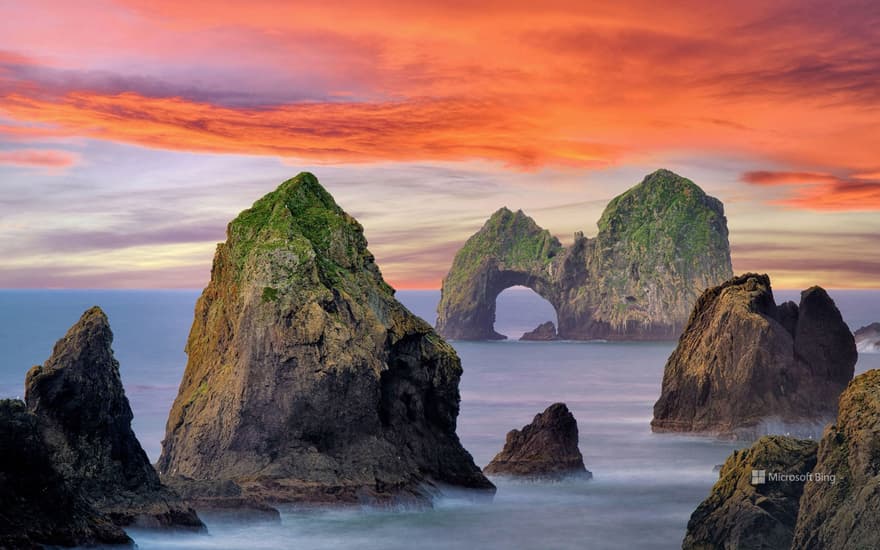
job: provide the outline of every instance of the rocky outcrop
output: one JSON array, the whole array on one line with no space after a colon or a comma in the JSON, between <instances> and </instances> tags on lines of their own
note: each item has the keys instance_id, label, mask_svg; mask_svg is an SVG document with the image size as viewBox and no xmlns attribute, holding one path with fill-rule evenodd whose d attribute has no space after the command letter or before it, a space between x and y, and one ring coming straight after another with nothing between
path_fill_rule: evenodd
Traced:
<instances>
[{"instance_id":1,"label":"rocky outcrop","mask_svg":"<svg viewBox=\"0 0 880 550\"><path fill-rule=\"evenodd\" d=\"M729 549L774 550L788 549L792 542L798 511L798 504L805 485L801 482L768 482L766 473L801 476L813 471L816 461L816 442L781 436L770 436L759 439L751 448L734 452L722 467L719 480L713 487L708 498L699 505L689 520L686 535L682 546L683 550L725 550Z\"/></svg>"},{"instance_id":2,"label":"rocky outcrop","mask_svg":"<svg viewBox=\"0 0 880 550\"><path fill-rule=\"evenodd\" d=\"M210 283L199 298L187 346L188 364L169 418L158 467L163 476L205 487L227 487L210 498L221 501L224 493L255 501L424 502L442 484L491 492L495 491L456 436L461 366L455 350L395 299L367 248L361 225L340 208L312 174L302 173L265 196L228 225L226 242L217 247ZM230 494L228 481L239 487Z\"/></svg>"},{"instance_id":3,"label":"rocky outcrop","mask_svg":"<svg viewBox=\"0 0 880 550\"><path fill-rule=\"evenodd\" d=\"M779 432L817 434L836 415L838 397L852 377L857 356L853 338L834 303L822 288L813 287L802 292L799 306L790 302L777 307L767 275L745 274L706 291L699 299L676 349L666 364L660 398L655 405L652 429L656 432L699 432L752 439L764 433Z\"/></svg>"},{"instance_id":4,"label":"rocky outcrop","mask_svg":"<svg viewBox=\"0 0 880 550\"><path fill-rule=\"evenodd\" d=\"M52 452L52 462L66 482L76 486L90 504L120 525L160 526L199 529L204 527L193 510L181 503L177 495L163 486L131 428L133 415L120 378L119 367L111 348L113 336L106 316L99 307L90 308L56 345L51 356L44 365L33 367L26 376L26 402L29 409L40 421L42 435Z\"/></svg>"},{"instance_id":5,"label":"rocky outcrop","mask_svg":"<svg viewBox=\"0 0 880 550\"><path fill-rule=\"evenodd\" d=\"M558 339L555 326L553 322L549 321L541 324L533 330L525 333L521 336L520 340L525 341L552 341Z\"/></svg>"},{"instance_id":6,"label":"rocky outcrop","mask_svg":"<svg viewBox=\"0 0 880 550\"><path fill-rule=\"evenodd\" d=\"M836 423L828 427L819 443L778 436L762 438L749 449L735 452L727 461L709 497L696 510L690 520L683 548L704 550L737 548L787 550L859 550L880 547L880 406L880 370L872 370L855 378L841 396Z\"/></svg>"},{"instance_id":7,"label":"rocky outcrop","mask_svg":"<svg viewBox=\"0 0 880 550\"><path fill-rule=\"evenodd\" d=\"M827 429L819 445L815 473L835 476L835 482L816 482L807 484L801 502L793 548L819 550L880 548L880 370L872 370L855 378L841 397L837 422Z\"/></svg>"},{"instance_id":8,"label":"rocky outcrop","mask_svg":"<svg viewBox=\"0 0 880 550\"><path fill-rule=\"evenodd\" d=\"M512 285L528 286L556 307L559 337L566 339L625 339L664 340L678 337L698 296L705 289L719 284L732 276L727 227L722 202L705 194L696 184L667 170L658 170L608 204L598 223L599 231L594 239L577 232L573 245L566 247L522 212L501 208L460 248L444 281L438 310L437 331L447 338L468 340L503 339L494 329L496 299L499 293Z\"/></svg>"},{"instance_id":9,"label":"rocky outcrop","mask_svg":"<svg viewBox=\"0 0 880 550\"><path fill-rule=\"evenodd\" d=\"M880 352L880 322L876 322L860 328L854 334L856 345L859 352L864 353L876 353Z\"/></svg>"},{"instance_id":10,"label":"rocky outcrop","mask_svg":"<svg viewBox=\"0 0 880 550\"><path fill-rule=\"evenodd\" d=\"M504 447L483 470L484 474L491 475L557 479L571 476L592 477L590 472L585 469L583 457L578 448L578 430L576 420L564 403L555 403L539 414L535 416L533 421L519 430L511 430L507 435Z\"/></svg>"},{"instance_id":11,"label":"rocky outcrop","mask_svg":"<svg viewBox=\"0 0 880 550\"><path fill-rule=\"evenodd\" d=\"M49 546L72 546L105 544L131 546L132 542L122 529L114 525L109 518L94 509L87 501L75 485L67 483L55 465L53 453L45 443L38 417L28 411L24 403L17 400L0 400L0 504L0 548L33 549Z\"/></svg>"}]
</instances>

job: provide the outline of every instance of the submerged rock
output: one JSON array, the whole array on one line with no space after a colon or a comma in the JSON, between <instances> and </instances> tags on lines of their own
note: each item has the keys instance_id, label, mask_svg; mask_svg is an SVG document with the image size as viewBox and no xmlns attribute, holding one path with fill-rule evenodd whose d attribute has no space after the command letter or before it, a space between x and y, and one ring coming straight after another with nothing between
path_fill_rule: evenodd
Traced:
<instances>
[{"instance_id":1,"label":"submerged rock","mask_svg":"<svg viewBox=\"0 0 880 550\"><path fill-rule=\"evenodd\" d=\"M511 430L507 435L504 447L483 470L484 474L537 478L559 478L573 476L592 477L591 473L586 470L583 459L578 447L578 430L576 420L564 403L556 403L534 417L533 421L519 430Z\"/></svg>"},{"instance_id":2,"label":"submerged rock","mask_svg":"<svg viewBox=\"0 0 880 550\"><path fill-rule=\"evenodd\" d=\"M654 408L653 432L698 432L751 439L773 431L816 433L836 415L838 397L852 377L857 356L853 338L834 303L823 289L816 287L804 290L799 305L787 303L777 307L767 275L745 274L706 291L695 305L688 324L665 368L661 395Z\"/></svg>"},{"instance_id":3,"label":"submerged rock","mask_svg":"<svg viewBox=\"0 0 880 550\"><path fill-rule=\"evenodd\" d=\"M226 241L217 247L210 283L199 298L187 347L188 363L168 421L159 467L162 475L193 486L217 487L214 482L232 482L237 488L230 498L264 502L314 501L335 502L426 502L441 484L494 492L494 486L484 477L455 434L459 405L460 361L452 347L395 299L368 250L361 225L340 208L312 174L302 173L265 196L229 224ZM225 496L217 492L205 497L217 505Z\"/></svg>"},{"instance_id":4,"label":"submerged rock","mask_svg":"<svg viewBox=\"0 0 880 550\"><path fill-rule=\"evenodd\" d=\"M106 316L100 308L94 307L87 311L56 344L53 353L43 366L34 366L26 376L26 400L28 408L40 421L42 435L52 452L52 461L66 482L77 486L88 502L119 525L178 527L200 529L204 526L192 509L182 504L175 493L163 486L131 428L133 415L120 378L119 367L111 348L113 336Z\"/></svg>"},{"instance_id":5,"label":"submerged rock","mask_svg":"<svg viewBox=\"0 0 880 550\"><path fill-rule=\"evenodd\" d=\"M706 288L720 284L732 276L727 227L722 202L705 194L696 184L667 170L658 170L608 204L600 219L598 236L591 239L576 233L574 243L567 248L523 212L501 208L460 248L444 281L438 310L437 329L444 337L465 340L504 339L494 329L496 298L501 291L515 285L527 286L550 302L557 311L559 337L566 339L635 339L652 340L677 339L699 294Z\"/></svg>"},{"instance_id":6,"label":"submerged rock","mask_svg":"<svg viewBox=\"0 0 880 550\"><path fill-rule=\"evenodd\" d=\"M0 504L0 548L35 549L45 546L120 545L131 546L132 542L122 529L113 524L110 519L93 508L74 484L68 484L55 466L53 453L45 443L38 417L28 411L24 403L17 400L0 400Z\"/></svg>"},{"instance_id":7,"label":"submerged rock","mask_svg":"<svg viewBox=\"0 0 880 550\"><path fill-rule=\"evenodd\" d=\"M790 548L797 519L799 500L804 489L803 482L778 482L770 480L766 474L802 476L812 471L816 461L816 442L781 436L768 436L760 439L751 448L733 452L722 467L719 480L713 487L708 498L702 502L691 516L682 546L683 550L716 550L738 549L761 550L784 550Z\"/></svg>"},{"instance_id":8,"label":"submerged rock","mask_svg":"<svg viewBox=\"0 0 880 550\"><path fill-rule=\"evenodd\" d=\"M818 458L814 471L818 474L835 477L833 483L827 480L807 484L801 502L793 548L815 550L880 548L880 370L871 370L855 378L841 396L837 421L827 429L818 447Z\"/></svg>"},{"instance_id":9,"label":"submerged rock","mask_svg":"<svg viewBox=\"0 0 880 550\"><path fill-rule=\"evenodd\" d=\"M549 321L541 324L533 330L525 333L521 336L520 340L527 341L552 341L558 339L555 326L553 322Z\"/></svg>"},{"instance_id":10,"label":"submerged rock","mask_svg":"<svg viewBox=\"0 0 880 550\"><path fill-rule=\"evenodd\" d=\"M862 327L855 332L854 335L858 351L864 353L876 353L880 352L880 322L876 322L869 325Z\"/></svg>"}]
</instances>

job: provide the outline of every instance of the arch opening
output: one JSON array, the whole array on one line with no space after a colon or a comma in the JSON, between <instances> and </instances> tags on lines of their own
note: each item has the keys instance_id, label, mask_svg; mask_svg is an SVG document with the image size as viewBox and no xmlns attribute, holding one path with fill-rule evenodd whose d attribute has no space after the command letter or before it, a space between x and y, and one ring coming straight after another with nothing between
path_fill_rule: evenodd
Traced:
<instances>
[{"instance_id":1,"label":"arch opening","mask_svg":"<svg viewBox=\"0 0 880 550\"><path fill-rule=\"evenodd\" d=\"M558 330L558 316L555 307L545 298L529 287L521 285L512 285L499 292L495 299L495 312L494 331L505 336L510 340L518 340L527 332L532 331L544 322L551 321Z\"/></svg>"}]
</instances>

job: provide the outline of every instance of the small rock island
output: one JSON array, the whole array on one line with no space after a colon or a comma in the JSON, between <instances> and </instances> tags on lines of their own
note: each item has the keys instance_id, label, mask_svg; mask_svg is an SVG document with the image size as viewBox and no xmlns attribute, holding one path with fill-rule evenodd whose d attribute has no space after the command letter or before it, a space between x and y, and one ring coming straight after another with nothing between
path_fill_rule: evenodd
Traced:
<instances>
[{"instance_id":1,"label":"small rock island","mask_svg":"<svg viewBox=\"0 0 880 550\"><path fill-rule=\"evenodd\" d=\"M876 353L880 352L880 322L876 322L869 325L862 327L855 331L854 335L858 351L860 352L867 353Z\"/></svg>"},{"instance_id":2,"label":"small rock island","mask_svg":"<svg viewBox=\"0 0 880 550\"><path fill-rule=\"evenodd\" d=\"M312 174L302 172L253 204L228 225L226 241L217 247L210 283L197 301L194 320L187 344L188 362L169 419L158 468L163 476L197 505L223 505L222 501L362 503L428 503L440 484L476 490L490 496L495 490L456 437L461 366L457 353L425 322L399 304L368 249L362 226L340 207Z\"/></svg>"},{"instance_id":3,"label":"small rock island","mask_svg":"<svg viewBox=\"0 0 880 550\"><path fill-rule=\"evenodd\" d=\"M678 338L699 295L705 289L722 283L733 275L726 219L722 202L710 196L691 181L667 170L657 170L631 189L609 201L598 223L598 235L592 239L576 232L573 244L567 247L523 212L501 208L462 246L442 284L441 300L438 306L437 331L446 338L464 340L489 340L506 338L494 330L496 298L504 289L517 285L529 287L552 304L557 312L559 338L571 340L673 340Z\"/></svg>"},{"instance_id":4,"label":"small rock island","mask_svg":"<svg viewBox=\"0 0 880 550\"><path fill-rule=\"evenodd\" d=\"M484 474L491 475L543 479L558 479L572 477L592 478L592 474L585 468L583 457L578 446L578 430L576 420L564 403L555 403L534 417L533 421L519 430L511 430L507 435L504 447L483 470Z\"/></svg>"},{"instance_id":5,"label":"small rock island","mask_svg":"<svg viewBox=\"0 0 880 550\"><path fill-rule=\"evenodd\" d=\"M687 326L665 367L660 397L654 407L653 432L695 432L734 438L755 439L765 433L783 432L815 434L836 415L838 398L853 376L857 355L853 337L833 301L821 287L812 287L802 292L799 304L789 302L776 306L768 276L749 273L736 277L705 292L696 303Z\"/></svg>"},{"instance_id":6,"label":"small rock island","mask_svg":"<svg viewBox=\"0 0 880 550\"><path fill-rule=\"evenodd\" d=\"M551 341L558 340L555 324L551 321L548 321L537 326L534 330L524 333L520 338L521 341Z\"/></svg>"}]
</instances>

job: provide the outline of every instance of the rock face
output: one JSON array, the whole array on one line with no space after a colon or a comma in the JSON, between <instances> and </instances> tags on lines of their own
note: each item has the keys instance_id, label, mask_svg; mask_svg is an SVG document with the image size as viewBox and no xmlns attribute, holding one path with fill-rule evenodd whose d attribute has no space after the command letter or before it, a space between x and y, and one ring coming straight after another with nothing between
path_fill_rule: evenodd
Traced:
<instances>
[{"instance_id":1,"label":"rock face","mask_svg":"<svg viewBox=\"0 0 880 550\"><path fill-rule=\"evenodd\" d=\"M527 341L552 341L558 339L555 326L553 322L549 321L541 324L533 330L525 333L521 336L520 340Z\"/></svg>"},{"instance_id":2,"label":"rock face","mask_svg":"<svg viewBox=\"0 0 880 550\"><path fill-rule=\"evenodd\" d=\"M122 529L116 526L104 515L94 509L75 486L67 483L54 464L53 453L44 441L39 419L28 411L24 403L17 400L0 400L0 513L0 548L35 549L44 545L63 546L95 545L100 544L131 546L132 542Z\"/></svg>"},{"instance_id":3,"label":"rock face","mask_svg":"<svg viewBox=\"0 0 880 550\"><path fill-rule=\"evenodd\" d=\"M676 349L666 363L661 396L655 405L652 429L656 432L698 432L751 439L772 431L815 433L836 415L838 397L852 377L857 356L853 338L832 300L822 288L813 287L802 292L799 306L790 302L777 307L767 275L745 274L706 291L699 299Z\"/></svg>"},{"instance_id":4,"label":"rock face","mask_svg":"<svg viewBox=\"0 0 880 550\"><path fill-rule=\"evenodd\" d=\"M578 447L578 430L576 420L564 403L555 403L535 417L532 423L525 426L520 430L511 430L507 435L504 447L483 470L484 474L539 478L559 478L573 476L592 477L585 467L582 455Z\"/></svg>"},{"instance_id":5,"label":"rock face","mask_svg":"<svg viewBox=\"0 0 880 550\"><path fill-rule=\"evenodd\" d=\"M872 370L854 379L841 397L837 422L827 429L819 445L815 472L837 476L835 483L820 482L808 484L802 497L795 535L793 548L814 549L818 550L880 548L880 370Z\"/></svg>"},{"instance_id":6,"label":"rock face","mask_svg":"<svg viewBox=\"0 0 880 550\"><path fill-rule=\"evenodd\" d=\"M841 396L837 421L827 428L818 446L814 442L777 436L762 438L749 449L735 452L727 461L708 499L700 505L691 518L683 546L685 550L743 548L808 550L871 549L880 547L880 418L880 370L872 370L855 378ZM750 486L752 470L764 470L765 484ZM805 476L800 479L773 479L770 474L791 474Z\"/></svg>"},{"instance_id":7,"label":"rock face","mask_svg":"<svg viewBox=\"0 0 880 550\"><path fill-rule=\"evenodd\" d=\"M726 549L781 550L790 548L797 519L799 500L804 489L804 482L766 482L766 472L788 475L803 475L812 471L816 462L816 442L781 436L770 436L759 439L751 448L733 452L721 469L719 481L714 485L708 498L700 504L689 520L686 535L682 546L683 550L722 550ZM753 471L765 472L765 483L753 484Z\"/></svg>"},{"instance_id":8,"label":"rock face","mask_svg":"<svg viewBox=\"0 0 880 550\"><path fill-rule=\"evenodd\" d=\"M497 294L513 285L527 286L549 301L557 311L559 337L566 339L677 339L701 290L720 284L732 276L727 227L722 202L705 194L696 184L667 170L658 170L608 204L600 219L598 236L589 239L577 232L573 245L566 247L522 212L501 208L461 247L444 281L438 311L437 329L444 337L465 340L504 339L493 329Z\"/></svg>"},{"instance_id":9,"label":"rock face","mask_svg":"<svg viewBox=\"0 0 880 550\"><path fill-rule=\"evenodd\" d=\"M194 486L227 487L209 497L217 500L230 493L228 481L238 485L237 498L273 501L393 502L397 499L424 501L436 485L445 484L493 492L495 487L484 477L456 436L461 366L455 350L395 299L367 248L361 225L340 208L312 174L302 173L265 196L228 225L227 241L217 247L210 283L199 298L187 346L188 364L168 421L159 468L162 475L192 481Z\"/></svg>"},{"instance_id":10,"label":"rock face","mask_svg":"<svg viewBox=\"0 0 880 550\"><path fill-rule=\"evenodd\" d=\"M880 352L880 322L876 322L859 329L854 333L856 343L858 351L864 353L876 353Z\"/></svg>"},{"instance_id":11,"label":"rock face","mask_svg":"<svg viewBox=\"0 0 880 550\"><path fill-rule=\"evenodd\" d=\"M182 504L175 494L163 486L131 428L132 412L121 382L118 363L114 357L111 347L113 337L105 314L96 306L84 313L80 319L55 346L52 356L41 366L35 366L27 374L25 399L29 409L40 421L42 435L52 452L52 461L66 482L76 485L90 504L107 515L118 525L171 526L199 529L204 527L194 512Z\"/></svg>"}]
</instances>

